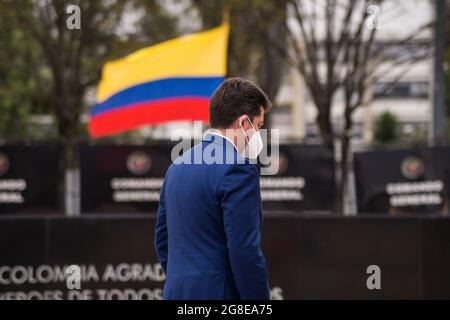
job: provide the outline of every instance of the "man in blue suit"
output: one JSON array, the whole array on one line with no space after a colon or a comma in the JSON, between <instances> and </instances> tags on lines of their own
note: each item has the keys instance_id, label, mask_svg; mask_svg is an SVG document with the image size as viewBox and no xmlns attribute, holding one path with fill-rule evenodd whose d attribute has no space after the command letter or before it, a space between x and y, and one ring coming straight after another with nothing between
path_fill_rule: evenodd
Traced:
<instances>
[{"instance_id":1,"label":"man in blue suit","mask_svg":"<svg viewBox=\"0 0 450 320\"><path fill-rule=\"evenodd\" d=\"M210 124L213 129L203 137L203 141L187 151L174 162L167 171L161 193L155 233L155 245L159 259L166 276L163 298L180 300L185 299L220 300L264 300L270 298L266 261L260 248L262 219L259 174L256 167L250 159L256 159L262 148L262 142L259 131L263 123L265 113L270 107L270 101L261 89L249 81L239 78L232 78L225 81L214 93L210 102Z\"/></svg>"}]
</instances>

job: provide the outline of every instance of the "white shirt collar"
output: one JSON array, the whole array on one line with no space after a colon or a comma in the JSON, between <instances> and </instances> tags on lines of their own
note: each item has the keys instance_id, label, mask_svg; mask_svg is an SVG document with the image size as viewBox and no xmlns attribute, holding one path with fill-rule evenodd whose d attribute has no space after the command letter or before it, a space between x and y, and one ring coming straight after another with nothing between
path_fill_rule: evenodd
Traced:
<instances>
[{"instance_id":1,"label":"white shirt collar","mask_svg":"<svg viewBox=\"0 0 450 320\"><path fill-rule=\"evenodd\" d=\"M224 135L218 130L212 129L210 129L206 131L204 135L205 136L209 134L210 134L222 137L227 140L235 147L236 151L238 151L238 149L237 147L231 139Z\"/></svg>"}]
</instances>

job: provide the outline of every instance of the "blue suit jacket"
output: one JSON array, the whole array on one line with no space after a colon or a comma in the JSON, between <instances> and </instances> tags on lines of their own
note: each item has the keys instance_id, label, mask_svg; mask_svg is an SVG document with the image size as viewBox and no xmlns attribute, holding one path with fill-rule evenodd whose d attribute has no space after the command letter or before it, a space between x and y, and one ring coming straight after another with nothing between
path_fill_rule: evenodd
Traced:
<instances>
[{"instance_id":1,"label":"blue suit jacket","mask_svg":"<svg viewBox=\"0 0 450 320\"><path fill-rule=\"evenodd\" d=\"M157 254L166 276L163 299L237 300L242 299L249 300L270 299L265 258L260 248L262 219L259 179L259 174L255 165L244 161L229 141L220 136L209 134L204 137L203 141L187 151L172 164L168 170L162 188L155 232L155 243Z\"/></svg>"}]
</instances>

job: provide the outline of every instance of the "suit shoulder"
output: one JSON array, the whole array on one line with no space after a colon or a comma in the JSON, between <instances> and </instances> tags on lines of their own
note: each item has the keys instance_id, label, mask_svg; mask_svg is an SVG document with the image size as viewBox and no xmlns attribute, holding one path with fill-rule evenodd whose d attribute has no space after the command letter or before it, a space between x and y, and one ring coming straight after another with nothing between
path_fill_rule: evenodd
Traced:
<instances>
[{"instance_id":1,"label":"suit shoulder","mask_svg":"<svg viewBox=\"0 0 450 320\"><path fill-rule=\"evenodd\" d=\"M228 164L227 167L227 171L247 171L252 173L257 172L258 172L256 165L252 163L246 162L244 163L236 163Z\"/></svg>"},{"instance_id":2,"label":"suit shoulder","mask_svg":"<svg viewBox=\"0 0 450 320\"><path fill-rule=\"evenodd\" d=\"M224 175L223 179L228 179L226 178L232 177L240 179L251 180L259 181L259 174L258 170L254 164L249 163L246 163L242 164L233 164L227 165L227 167L225 171L224 170Z\"/></svg>"}]
</instances>

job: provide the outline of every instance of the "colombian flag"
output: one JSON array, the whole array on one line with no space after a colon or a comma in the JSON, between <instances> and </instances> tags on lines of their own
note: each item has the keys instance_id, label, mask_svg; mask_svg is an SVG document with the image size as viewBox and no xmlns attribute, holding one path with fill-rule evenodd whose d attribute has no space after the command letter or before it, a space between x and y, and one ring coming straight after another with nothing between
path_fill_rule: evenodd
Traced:
<instances>
[{"instance_id":1,"label":"colombian flag","mask_svg":"<svg viewBox=\"0 0 450 320\"><path fill-rule=\"evenodd\" d=\"M210 96L223 80L226 73L226 57L229 28L228 23L217 28L171 40L137 51L122 59L106 63L103 69L100 83L97 89L96 104L91 113L89 124L89 130L91 137L100 137L125 131L149 124L154 124L179 120L199 120L208 122L209 118L208 109Z\"/></svg>"}]
</instances>

